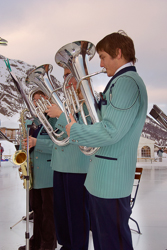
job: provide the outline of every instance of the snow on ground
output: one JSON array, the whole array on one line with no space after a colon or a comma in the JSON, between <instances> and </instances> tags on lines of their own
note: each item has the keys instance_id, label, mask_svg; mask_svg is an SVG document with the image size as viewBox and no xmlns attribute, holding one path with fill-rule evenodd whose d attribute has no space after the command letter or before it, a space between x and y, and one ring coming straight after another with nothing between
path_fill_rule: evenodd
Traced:
<instances>
[{"instance_id":1,"label":"snow on ground","mask_svg":"<svg viewBox=\"0 0 167 250\"><path fill-rule=\"evenodd\" d=\"M143 167L145 169L152 169L152 168L156 169L163 168L167 168L167 154L165 153L163 153L162 162L159 162L159 157L158 157L156 152L155 153L154 155L155 159L156 160L151 163L151 161L144 162L146 161L141 162L137 162L136 166L139 167Z\"/></svg>"}]
</instances>

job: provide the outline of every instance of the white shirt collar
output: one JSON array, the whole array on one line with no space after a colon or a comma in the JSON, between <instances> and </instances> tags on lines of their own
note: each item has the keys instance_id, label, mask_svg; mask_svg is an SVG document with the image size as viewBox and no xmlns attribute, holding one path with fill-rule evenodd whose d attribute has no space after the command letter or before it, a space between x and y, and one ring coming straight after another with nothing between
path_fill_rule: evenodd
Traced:
<instances>
[{"instance_id":1,"label":"white shirt collar","mask_svg":"<svg viewBox=\"0 0 167 250\"><path fill-rule=\"evenodd\" d=\"M131 62L129 62L125 64L119 68L117 70L114 75L119 71L124 68L126 67L133 66L133 63Z\"/></svg>"}]
</instances>

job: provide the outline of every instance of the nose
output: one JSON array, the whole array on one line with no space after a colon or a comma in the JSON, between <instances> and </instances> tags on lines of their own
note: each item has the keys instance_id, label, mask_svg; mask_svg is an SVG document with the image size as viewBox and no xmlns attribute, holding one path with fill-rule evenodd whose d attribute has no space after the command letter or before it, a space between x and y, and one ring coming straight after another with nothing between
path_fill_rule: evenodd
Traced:
<instances>
[{"instance_id":1,"label":"nose","mask_svg":"<svg viewBox=\"0 0 167 250\"><path fill-rule=\"evenodd\" d=\"M104 67L104 64L102 60L100 62L100 67Z\"/></svg>"},{"instance_id":2,"label":"nose","mask_svg":"<svg viewBox=\"0 0 167 250\"><path fill-rule=\"evenodd\" d=\"M35 106L36 108L37 106L37 100L33 100L33 102Z\"/></svg>"}]
</instances>

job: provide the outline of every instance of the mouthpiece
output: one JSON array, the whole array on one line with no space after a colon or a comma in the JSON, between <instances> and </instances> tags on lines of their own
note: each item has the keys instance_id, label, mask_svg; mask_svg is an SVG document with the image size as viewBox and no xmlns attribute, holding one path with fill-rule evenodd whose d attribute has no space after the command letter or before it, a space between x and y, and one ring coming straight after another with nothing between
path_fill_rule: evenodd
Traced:
<instances>
[{"instance_id":1,"label":"mouthpiece","mask_svg":"<svg viewBox=\"0 0 167 250\"><path fill-rule=\"evenodd\" d=\"M101 72L102 73L107 73L106 69L104 67Z\"/></svg>"}]
</instances>

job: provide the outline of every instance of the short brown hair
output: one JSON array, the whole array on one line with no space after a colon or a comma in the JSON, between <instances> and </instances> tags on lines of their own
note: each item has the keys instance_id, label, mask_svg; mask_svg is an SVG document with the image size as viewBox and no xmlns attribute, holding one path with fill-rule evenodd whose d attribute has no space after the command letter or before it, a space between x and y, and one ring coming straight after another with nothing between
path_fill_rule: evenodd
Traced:
<instances>
[{"instance_id":1,"label":"short brown hair","mask_svg":"<svg viewBox=\"0 0 167 250\"><path fill-rule=\"evenodd\" d=\"M118 49L122 49L121 50L123 56L127 61L128 62L133 62L133 64L136 62L135 51L133 40L128 36L127 35L124 31L120 30L117 32L113 33L106 36L101 40L97 43L96 48L97 52L101 51L105 51L107 53L113 58L115 58L117 55Z\"/></svg>"},{"instance_id":2,"label":"short brown hair","mask_svg":"<svg viewBox=\"0 0 167 250\"><path fill-rule=\"evenodd\" d=\"M34 93L33 94L33 99L36 94L47 96L40 90L39 90Z\"/></svg>"}]
</instances>

